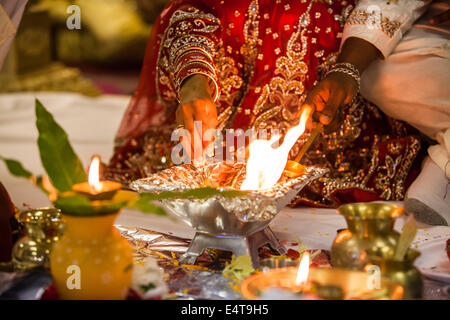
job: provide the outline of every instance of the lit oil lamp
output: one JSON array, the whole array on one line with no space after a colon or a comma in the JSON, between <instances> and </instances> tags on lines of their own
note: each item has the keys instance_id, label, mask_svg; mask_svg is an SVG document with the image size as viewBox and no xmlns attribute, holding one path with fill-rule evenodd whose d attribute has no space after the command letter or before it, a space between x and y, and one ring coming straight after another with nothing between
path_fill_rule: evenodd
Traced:
<instances>
[{"instance_id":1,"label":"lit oil lamp","mask_svg":"<svg viewBox=\"0 0 450 320\"><path fill-rule=\"evenodd\" d=\"M308 286L310 285L308 277L309 273L310 256L309 252L305 252L299 264L295 281L295 285L293 289L293 290L299 292L307 291Z\"/></svg>"},{"instance_id":2,"label":"lit oil lamp","mask_svg":"<svg viewBox=\"0 0 450 320\"><path fill-rule=\"evenodd\" d=\"M265 272L255 274L245 279L241 286L241 292L244 297L251 300L259 299L268 289L279 288L292 293L298 294L298 299L313 298L318 298L335 300L384 299L402 299L403 295L403 287L386 278L381 279L379 288L371 288L367 285L370 281L370 275L364 272L341 269L317 268L309 268L309 254L305 253L298 267L292 267L278 268Z\"/></svg>"},{"instance_id":3,"label":"lit oil lamp","mask_svg":"<svg viewBox=\"0 0 450 320\"><path fill-rule=\"evenodd\" d=\"M73 185L72 189L77 193L87 197L91 200L107 200L112 199L116 192L121 189L121 184L117 182L100 180L100 156L94 155L91 161L88 172L88 182L80 183Z\"/></svg>"},{"instance_id":4,"label":"lit oil lamp","mask_svg":"<svg viewBox=\"0 0 450 320\"><path fill-rule=\"evenodd\" d=\"M123 207L136 200L136 196L128 191L121 190L121 183L100 180L100 157L94 156L90 165L87 182L77 184L72 187L73 191L60 194L55 204L61 211L66 227L65 233L54 247L50 257L50 267L53 280L59 297L65 300L72 300L125 299L131 282L133 258L133 251L128 241L121 236L113 226L115 220ZM67 273L74 265L78 267L78 279L69 285ZM109 280L105 281L105 274L109 274ZM79 286L74 285L78 280Z\"/></svg>"}]
</instances>

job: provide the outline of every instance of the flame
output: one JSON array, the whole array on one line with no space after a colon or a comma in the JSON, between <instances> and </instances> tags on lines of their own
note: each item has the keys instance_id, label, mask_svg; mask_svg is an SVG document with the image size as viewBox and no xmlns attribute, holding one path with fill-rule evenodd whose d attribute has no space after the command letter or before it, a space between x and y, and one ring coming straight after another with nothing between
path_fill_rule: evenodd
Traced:
<instances>
[{"instance_id":1,"label":"flame","mask_svg":"<svg viewBox=\"0 0 450 320\"><path fill-rule=\"evenodd\" d=\"M102 191L102 185L100 182L99 174L100 168L100 156L96 155L92 157L91 163L89 167L88 178L88 182L92 192L98 193Z\"/></svg>"},{"instance_id":2,"label":"flame","mask_svg":"<svg viewBox=\"0 0 450 320\"><path fill-rule=\"evenodd\" d=\"M249 147L250 154L246 166L246 177L241 187L241 190L247 190L268 189L277 183L283 172L287 162L289 152L299 137L304 133L307 121L311 113L312 109L308 107L303 111L298 125L290 129L286 134L282 145L277 148L271 146L282 137L277 135L268 140L259 139L252 141Z\"/></svg>"},{"instance_id":3,"label":"flame","mask_svg":"<svg viewBox=\"0 0 450 320\"><path fill-rule=\"evenodd\" d=\"M301 260L299 266L296 279L296 286L304 286L307 282L308 277L309 273L310 255L308 254L310 253L305 251Z\"/></svg>"}]
</instances>

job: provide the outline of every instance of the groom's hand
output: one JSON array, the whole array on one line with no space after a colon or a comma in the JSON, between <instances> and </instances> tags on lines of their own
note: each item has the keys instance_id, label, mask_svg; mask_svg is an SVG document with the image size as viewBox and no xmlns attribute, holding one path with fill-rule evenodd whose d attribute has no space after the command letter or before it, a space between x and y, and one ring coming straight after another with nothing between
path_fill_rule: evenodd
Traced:
<instances>
[{"instance_id":1,"label":"groom's hand","mask_svg":"<svg viewBox=\"0 0 450 320\"><path fill-rule=\"evenodd\" d=\"M358 83L353 77L344 73L334 72L327 75L326 77L310 90L303 105L312 107L314 114L313 112L312 120L327 125L331 123L340 107L351 102L357 93L358 89Z\"/></svg>"},{"instance_id":2,"label":"groom's hand","mask_svg":"<svg viewBox=\"0 0 450 320\"><path fill-rule=\"evenodd\" d=\"M329 125L333 120L337 112L340 107L351 102L357 93L358 89L358 84L356 79L346 73L336 72L330 73L315 86L309 92L305 100L305 104L311 106L314 112L312 117L314 121L318 121L324 125ZM382 56L380 51L373 45L365 40L359 38L351 37L344 42L337 60L338 63L349 63L355 66L358 70L360 74L375 60ZM327 127L325 131L333 130L335 122L332 125Z\"/></svg>"}]
</instances>

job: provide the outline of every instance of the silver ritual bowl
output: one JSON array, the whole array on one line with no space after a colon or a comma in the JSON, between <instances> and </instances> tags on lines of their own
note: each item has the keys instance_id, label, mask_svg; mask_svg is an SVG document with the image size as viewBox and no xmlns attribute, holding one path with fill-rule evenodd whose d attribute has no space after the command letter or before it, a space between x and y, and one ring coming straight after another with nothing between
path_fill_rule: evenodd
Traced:
<instances>
[{"instance_id":1,"label":"silver ritual bowl","mask_svg":"<svg viewBox=\"0 0 450 320\"><path fill-rule=\"evenodd\" d=\"M259 266L258 249L267 244L280 254L285 254L286 250L279 242L270 228L269 224L282 208L289 204L299 191L310 182L322 176L327 170L314 167L306 167L304 174L295 178L281 177L278 183L270 189L240 192L240 187L245 177L245 164L241 163L228 164L224 163L213 163L200 166L196 166L188 164L173 167L159 172L148 177L134 181L129 185L133 190L142 193L166 194L168 190L170 195L159 200L163 208L168 212L176 216L195 229L196 233L187 252L181 258L181 263L194 264L197 257L207 248L212 248L230 251L236 256L249 255L255 268ZM210 187L207 194L202 193L205 187Z\"/></svg>"}]
</instances>

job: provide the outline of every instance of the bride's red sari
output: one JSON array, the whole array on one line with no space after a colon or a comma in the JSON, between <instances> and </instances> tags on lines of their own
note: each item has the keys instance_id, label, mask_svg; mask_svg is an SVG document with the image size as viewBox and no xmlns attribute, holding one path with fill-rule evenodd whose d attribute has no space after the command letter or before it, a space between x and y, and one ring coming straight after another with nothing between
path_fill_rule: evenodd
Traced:
<instances>
[{"instance_id":1,"label":"bride's red sari","mask_svg":"<svg viewBox=\"0 0 450 320\"><path fill-rule=\"evenodd\" d=\"M177 0L169 3L155 23L149 38L139 84L122 121L117 135L115 152L109 164L108 177L123 181L131 181L171 165L170 156L172 144L170 137L175 127L175 111L177 107L177 89L183 79L194 73L201 73L209 77L215 93L220 129L277 128L283 131L298 123L297 113L309 89L319 80L335 61L339 49L343 26L353 7L353 1L211 0ZM358 96L351 104L342 109L340 116L341 121L336 131L319 138L302 162L330 168L329 174L312 184L298 195L293 204L305 203L310 205L334 207L344 202L403 199L407 187L415 177L421 144L415 132L406 124L389 118L380 112L377 107ZM307 137L307 132L298 141L291 151L290 157L295 157Z\"/></svg>"}]
</instances>

